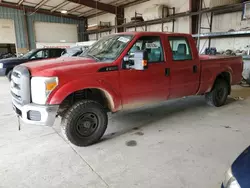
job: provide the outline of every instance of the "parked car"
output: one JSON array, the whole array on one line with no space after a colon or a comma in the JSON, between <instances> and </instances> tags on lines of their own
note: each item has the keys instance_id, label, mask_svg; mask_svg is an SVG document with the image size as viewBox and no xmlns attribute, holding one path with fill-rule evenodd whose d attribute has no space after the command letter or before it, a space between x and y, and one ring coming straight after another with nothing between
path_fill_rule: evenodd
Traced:
<instances>
[{"instance_id":1,"label":"parked car","mask_svg":"<svg viewBox=\"0 0 250 188\"><path fill-rule=\"evenodd\" d=\"M73 57L78 56L87 50L89 47L76 46L66 49L65 50L62 54L61 58L62 57Z\"/></svg>"},{"instance_id":2,"label":"parked car","mask_svg":"<svg viewBox=\"0 0 250 188\"><path fill-rule=\"evenodd\" d=\"M231 90L231 85L240 83L243 66L241 57L220 57L204 55L199 57L194 40L191 35L187 34L155 32L125 32L104 37L98 41L85 53L78 57L64 58L60 58L37 63L28 63L14 68L11 87L13 107L19 117L26 123L33 124L52 126L57 115L62 116L62 121L61 125L63 133L70 142L78 146L87 146L97 142L103 136L108 124L107 112L116 112L120 110L131 108L137 108L143 105L180 97L194 95L204 95L208 104L217 107L224 105Z\"/></svg>"},{"instance_id":3,"label":"parked car","mask_svg":"<svg viewBox=\"0 0 250 188\"><path fill-rule=\"evenodd\" d=\"M0 59L12 58L11 57L14 58L12 57L16 57L16 54L10 53L9 52L5 53L0 52Z\"/></svg>"},{"instance_id":4,"label":"parked car","mask_svg":"<svg viewBox=\"0 0 250 188\"><path fill-rule=\"evenodd\" d=\"M249 188L250 186L250 145L248 148L244 150L241 154L233 163L229 170L226 172L224 181L223 182L221 186L221 188Z\"/></svg>"},{"instance_id":5,"label":"parked car","mask_svg":"<svg viewBox=\"0 0 250 188\"><path fill-rule=\"evenodd\" d=\"M35 49L30 51L26 54L20 57L13 58L9 58L0 60L0 76L7 76L7 77L10 81L11 77L12 71L14 67L23 63L30 62L28 61L41 60L51 58L53 58L60 57L62 53L65 49L55 48L44 48L42 49Z\"/></svg>"}]
</instances>

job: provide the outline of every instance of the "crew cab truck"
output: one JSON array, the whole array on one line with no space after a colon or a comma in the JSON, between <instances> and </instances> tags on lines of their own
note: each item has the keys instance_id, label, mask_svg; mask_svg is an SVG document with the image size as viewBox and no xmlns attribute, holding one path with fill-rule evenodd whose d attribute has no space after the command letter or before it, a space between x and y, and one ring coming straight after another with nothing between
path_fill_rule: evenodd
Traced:
<instances>
[{"instance_id":1,"label":"crew cab truck","mask_svg":"<svg viewBox=\"0 0 250 188\"><path fill-rule=\"evenodd\" d=\"M27 124L53 126L56 116L61 116L61 130L70 142L78 146L87 146L98 142L105 132L108 123L107 112L115 112L130 108L137 108L143 105L161 101L193 95L204 95L208 104L217 107L224 105L231 90L231 85L240 83L243 66L241 57L205 56L199 56L193 38L189 34L154 32L125 32L104 37L98 41L84 54L79 57L53 59L41 62L24 64L14 68L11 83L11 90L13 107L18 116Z\"/></svg>"}]
</instances>

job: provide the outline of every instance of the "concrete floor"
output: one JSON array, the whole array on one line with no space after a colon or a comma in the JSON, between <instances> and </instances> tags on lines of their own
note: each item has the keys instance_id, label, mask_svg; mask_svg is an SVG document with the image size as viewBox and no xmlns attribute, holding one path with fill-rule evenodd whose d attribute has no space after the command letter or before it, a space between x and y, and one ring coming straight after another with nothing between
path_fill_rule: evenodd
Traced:
<instances>
[{"instance_id":1,"label":"concrete floor","mask_svg":"<svg viewBox=\"0 0 250 188\"><path fill-rule=\"evenodd\" d=\"M250 88L237 86L233 92L234 98L229 99L228 104L220 109L207 106L202 97L191 97L167 102L163 104L142 109L115 114L110 117L108 130L103 140L98 144L85 148L76 147L66 142L60 135L59 120L53 128L28 125L22 125L21 131L18 131L17 120L12 110L9 92L9 84L5 78L0 78L0 134L0 188L22 187L39 188L49 187L68 188L103 188L107 187L118 188L133 188L137 187L146 188L152 187L163 188L204 188L219 187L225 172L233 161L250 143L250 118L249 114L250 108ZM243 96L244 100L237 96Z\"/></svg>"}]
</instances>

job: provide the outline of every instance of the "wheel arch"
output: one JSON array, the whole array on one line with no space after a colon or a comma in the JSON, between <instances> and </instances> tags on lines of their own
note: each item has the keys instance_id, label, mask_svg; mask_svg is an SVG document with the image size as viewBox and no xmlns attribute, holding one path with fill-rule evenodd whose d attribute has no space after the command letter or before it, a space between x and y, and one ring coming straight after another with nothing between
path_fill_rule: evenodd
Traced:
<instances>
[{"instance_id":1,"label":"wheel arch","mask_svg":"<svg viewBox=\"0 0 250 188\"><path fill-rule=\"evenodd\" d=\"M220 73L219 73L214 80L213 86L212 89L214 88L215 84L218 79L222 79L226 81L228 85L228 89L229 93L227 94L231 94L231 89L232 77L232 73L229 71L224 71Z\"/></svg>"}]
</instances>

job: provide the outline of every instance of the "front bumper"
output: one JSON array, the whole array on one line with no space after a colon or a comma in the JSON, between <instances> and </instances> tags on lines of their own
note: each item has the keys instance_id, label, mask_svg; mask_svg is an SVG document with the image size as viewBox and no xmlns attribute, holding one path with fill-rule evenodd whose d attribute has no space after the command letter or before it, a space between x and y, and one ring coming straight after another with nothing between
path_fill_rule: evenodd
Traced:
<instances>
[{"instance_id":1,"label":"front bumper","mask_svg":"<svg viewBox=\"0 0 250 188\"><path fill-rule=\"evenodd\" d=\"M0 76L6 76L6 74L7 68L0 68Z\"/></svg>"},{"instance_id":2,"label":"front bumper","mask_svg":"<svg viewBox=\"0 0 250 188\"><path fill-rule=\"evenodd\" d=\"M22 106L13 100L12 102L13 104L13 108L17 115L20 116L21 119L24 123L37 125L52 126L53 126L54 122L55 122L56 116L59 106L60 105L39 105L32 103Z\"/></svg>"}]
</instances>

